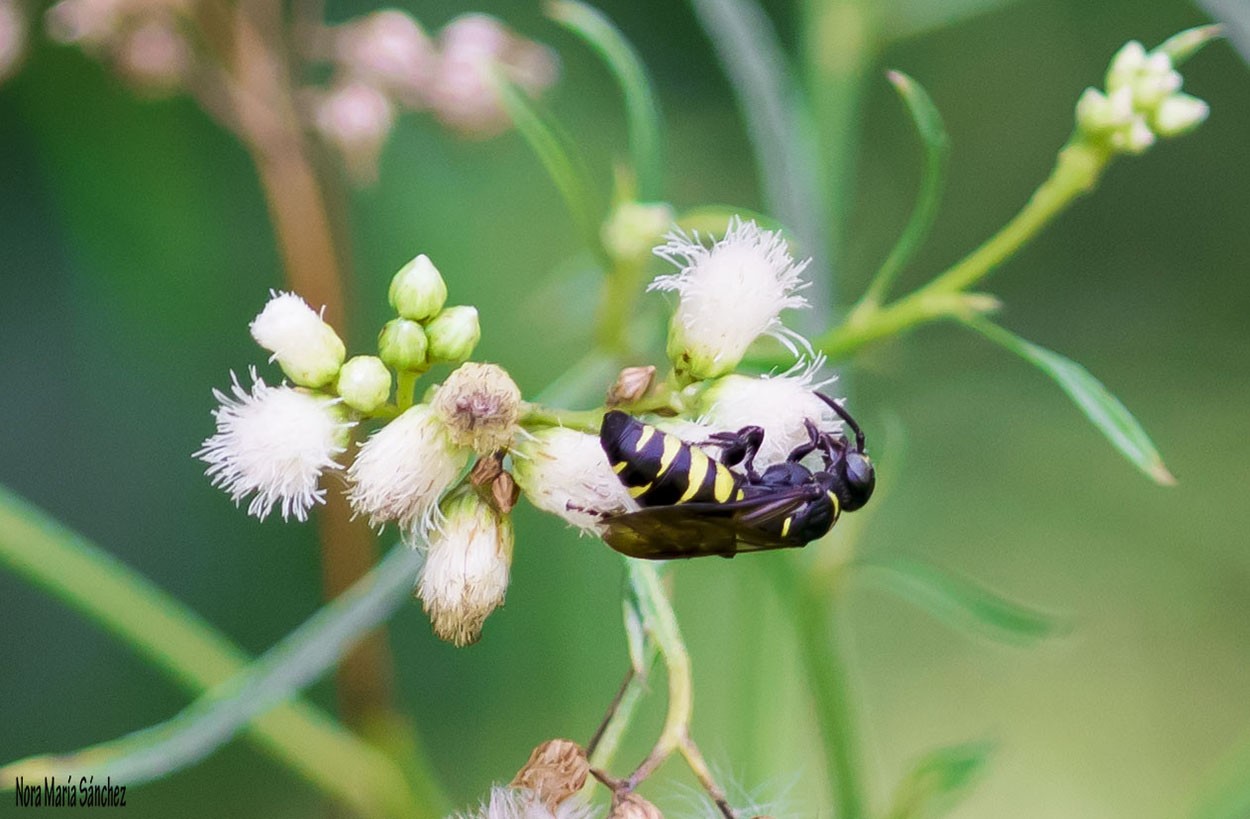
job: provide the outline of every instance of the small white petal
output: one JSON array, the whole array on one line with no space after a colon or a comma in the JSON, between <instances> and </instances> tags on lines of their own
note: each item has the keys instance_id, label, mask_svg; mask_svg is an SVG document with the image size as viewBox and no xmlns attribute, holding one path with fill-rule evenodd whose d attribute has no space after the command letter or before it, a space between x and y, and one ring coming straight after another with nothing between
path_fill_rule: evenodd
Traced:
<instances>
[{"instance_id":1,"label":"small white petal","mask_svg":"<svg viewBox=\"0 0 1250 819\"><path fill-rule=\"evenodd\" d=\"M324 489L317 488L322 472L341 468L333 459L345 450L347 431L352 425L344 421L335 399L313 395L290 387L270 387L251 370L253 385L249 393L232 373L232 397L215 389L214 394L221 406L214 410L218 431L194 455L209 465L206 472L214 485L228 492L236 503L254 493L247 512L263 520L278 505L283 518L305 519L313 503L324 503Z\"/></svg>"},{"instance_id":2,"label":"small white petal","mask_svg":"<svg viewBox=\"0 0 1250 819\"><path fill-rule=\"evenodd\" d=\"M367 515L374 526L396 520L404 530L429 529L437 523L437 502L459 475L469 458L469 450L453 444L445 427L428 405L418 405L409 409L375 433L361 447L347 474L353 484L348 497L357 513Z\"/></svg>"},{"instance_id":3,"label":"small white petal","mask_svg":"<svg viewBox=\"0 0 1250 819\"><path fill-rule=\"evenodd\" d=\"M558 427L537 431L513 450L513 476L532 504L543 510L557 515L586 532L599 534L603 517L637 510L638 506L612 469L597 436Z\"/></svg>"},{"instance_id":4,"label":"small white petal","mask_svg":"<svg viewBox=\"0 0 1250 819\"><path fill-rule=\"evenodd\" d=\"M813 393L829 382L812 383L824 359L818 359L804 366L797 366L784 374L768 377L726 376L715 383L699 400L703 411L699 422L716 431L735 431L746 426L755 425L764 428L764 439L755 461L756 468L762 468L785 460L794 448L810 440L804 421L811 420L822 430L837 433L841 428L841 422L831 409Z\"/></svg>"},{"instance_id":5,"label":"small white petal","mask_svg":"<svg viewBox=\"0 0 1250 819\"><path fill-rule=\"evenodd\" d=\"M509 582L509 573L513 544L513 531L510 523L470 491L467 495L451 500L446 504L444 524L430 535L427 556L416 590L438 636L460 647L476 642L479 638L485 619L503 602Z\"/></svg>"},{"instance_id":6,"label":"small white petal","mask_svg":"<svg viewBox=\"0 0 1250 819\"><path fill-rule=\"evenodd\" d=\"M470 813L458 815L455 819L589 819L599 814L598 810L576 798L565 799L553 811L527 789L497 786L492 789L489 801L481 805L479 809Z\"/></svg>"},{"instance_id":7,"label":"small white petal","mask_svg":"<svg viewBox=\"0 0 1250 819\"><path fill-rule=\"evenodd\" d=\"M798 292L809 285L800 276L810 260L795 263L780 232L762 230L753 222L733 218L724 237L709 248L700 243L697 237L678 232L670 234L667 243L655 249L655 254L681 268L679 273L657 277L647 289L677 291L680 300L670 328L669 355L680 370L699 378L710 378L733 371L750 345L761 335L771 335L794 350L796 341L805 348L808 344L782 324L779 317L782 310L803 307L808 303Z\"/></svg>"}]
</instances>

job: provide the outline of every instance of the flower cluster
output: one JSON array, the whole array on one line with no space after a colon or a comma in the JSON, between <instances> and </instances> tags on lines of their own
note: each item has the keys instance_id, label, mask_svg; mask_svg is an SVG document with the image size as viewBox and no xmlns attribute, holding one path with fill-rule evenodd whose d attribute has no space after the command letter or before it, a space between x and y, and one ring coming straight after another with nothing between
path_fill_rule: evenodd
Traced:
<instances>
[{"instance_id":1,"label":"flower cluster","mask_svg":"<svg viewBox=\"0 0 1250 819\"><path fill-rule=\"evenodd\" d=\"M401 111L429 111L444 125L462 137L480 139L506 131L511 121L494 86L493 72L535 97L543 93L558 80L559 62L550 48L508 30L499 20L484 14L465 14L449 22L432 38L410 14L391 8L366 14L333 27L296 20L288 36L303 58L329 66L327 83L298 90L299 115L342 160L352 179L363 184L375 181L378 158ZM58 0L45 13L45 27L52 40L76 46L107 65L139 92L159 98L187 90L228 125L237 128L231 109L254 105L261 95L243 87L246 77L232 77L230 61L211 49L213 40L199 32L194 0ZM0 0L0 81L15 67L24 50L25 22L17 0ZM255 49L259 43L250 41L242 48Z\"/></svg>"},{"instance_id":2,"label":"flower cluster","mask_svg":"<svg viewBox=\"0 0 1250 819\"><path fill-rule=\"evenodd\" d=\"M469 361L481 334L476 308L447 305L448 285L429 257L420 254L394 274L387 296L395 314L379 332L376 354L348 356L346 345L321 315L293 293L275 293L249 326L252 335L286 376L287 383L271 387L252 371L250 389L235 381L229 394L217 392L216 431L198 452L213 482L260 519L279 508L284 518L306 519L312 507L325 501L324 476L338 472L353 511L376 527L395 524L410 543L428 551L416 588L438 636L460 646L477 641L488 616L505 600L515 537L510 512L522 492L536 508L559 516L589 534L602 534L606 518L638 510L638 504L611 466L596 431L603 411L583 413L575 426L563 425L561 412L528 405L510 375L498 365ZM795 263L781 234L735 219L721 240L707 245L675 233L654 252L681 265L681 273L658 277L652 287L679 293L669 341L674 373L658 384L655 366L627 367L607 394L606 404L635 412L664 410L654 422L694 443L752 424L766 432L755 464L762 468L785 459L792 449L810 440L809 423L836 434L839 422L829 406L815 395L820 358L774 376L752 377L732 372L753 342L764 334L804 347L806 342L780 324L780 310L801 305L803 263ZM417 403L416 382L438 364L455 367ZM353 450L349 442L353 431L367 423L377 428Z\"/></svg>"},{"instance_id":3,"label":"flower cluster","mask_svg":"<svg viewBox=\"0 0 1250 819\"><path fill-rule=\"evenodd\" d=\"M353 509L376 526L395 522L413 545L428 545L428 559L417 589L440 636L462 645L476 640L485 617L501 602L507 586L512 547L512 527L506 516L515 500L501 471L454 491L472 457L493 458L510 447L519 430L520 390L498 366L467 361L481 336L475 308L446 305L447 289L440 272L424 254L403 267L393 278L389 298L397 314L380 332L377 355L347 356L344 343L318 312L293 293L275 293L250 325L251 334L288 378L286 385L270 386L252 370L250 389L234 379L230 393L217 392L216 431L195 454L207 464L207 475L237 503L249 497L248 512L262 520L277 507L285 519L306 520L313 505L324 503L326 474L344 472ZM436 363L457 365L424 403L412 404L414 381ZM338 459L348 454L352 428L367 420L389 421L361 445L346 471Z\"/></svg>"},{"instance_id":4,"label":"flower cluster","mask_svg":"<svg viewBox=\"0 0 1250 819\"><path fill-rule=\"evenodd\" d=\"M355 178L369 182L375 174L377 158L393 126L397 110L430 110L439 121L463 137L486 138L506 130L510 121L493 86L490 72L497 71L526 92L537 96L556 82L559 66L553 52L545 46L512 33L495 18L481 14L466 14L447 23L432 39L415 19L403 11L390 9L373 12L332 29L328 56L335 70L329 88L308 93L314 124L324 139L339 152Z\"/></svg>"},{"instance_id":5,"label":"flower cluster","mask_svg":"<svg viewBox=\"0 0 1250 819\"><path fill-rule=\"evenodd\" d=\"M1106 146L1115 152L1139 154L1148 149L1159 137L1168 138L1189 132L1202 123L1210 112L1205 101L1180 92L1182 77L1175 67L1173 54L1167 43L1149 52L1140 42L1132 41L1121 48L1112 61L1105 78L1105 91L1087 88L1077 103L1076 116L1078 130L1087 140Z\"/></svg>"}]
</instances>

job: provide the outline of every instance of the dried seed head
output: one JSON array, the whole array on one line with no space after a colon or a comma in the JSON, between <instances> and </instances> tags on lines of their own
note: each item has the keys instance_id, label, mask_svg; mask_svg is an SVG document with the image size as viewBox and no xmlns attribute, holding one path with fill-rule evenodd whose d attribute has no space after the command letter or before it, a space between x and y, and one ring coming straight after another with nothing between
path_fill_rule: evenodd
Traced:
<instances>
[{"instance_id":1,"label":"dried seed head","mask_svg":"<svg viewBox=\"0 0 1250 819\"><path fill-rule=\"evenodd\" d=\"M608 819L664 819L659 809L647 800L635 793L618 793L614 797Z\"/></svg>"},{"instance_id":2,"label":"dried seed head","mask_svg":"<svg viewBox=\"0 0 1250 819\"><path fill-rule=\"evenodd\" d=\"M559 804L580 792L588 776L589 766L585 750L575 742L564 739L552 739L536 747L525 764L510 783L511 787L528 789L553 812Z\"/></svg>"},{"instance_id":3,"label":"dried seed head","mask_svg":"<svg viewBox=\"0 0 1250 819\"><path fill-rule=\"evenodd\" d=\"M481 488L491 483L503 472L502 455L498 452L478 460L470 472L469 481L476 488Z\"/></svg>"},{"instance_id":4,"label":"dried seed head","mask_svg":"<svg viewBox=\"0 0 1250 819\"><path fill-rule=\"evenodd\" d=\"M642 398L650 389L654 381L656 367L652 365L629 367L622 370L614 383L608 390L605 403L609 408L632 403Z\"/></svg>"},{"instance_id":5,"label":"dried seed head","mask_svg":"<svg viewBox=\"0 0 1250 819\"><path fill-rule=\"evenodd\" d=\"M509 446L518 428L517 424L520 414L521 392L506 371L496 365L479 363L467 363L454 370L438 389L432 401L433 409L446 425L454 442L461 446L471 447L480 454L488 454Z\"/></svg>"}]
</instances>

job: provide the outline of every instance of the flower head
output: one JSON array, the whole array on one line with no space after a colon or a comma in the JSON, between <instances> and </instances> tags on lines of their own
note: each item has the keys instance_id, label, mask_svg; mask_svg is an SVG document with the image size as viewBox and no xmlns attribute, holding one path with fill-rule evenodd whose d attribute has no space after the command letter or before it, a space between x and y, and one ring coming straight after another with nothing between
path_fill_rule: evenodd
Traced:
<instances>
[{"instance_id":1,"label":"flower head","mask_svg":"<svg viewBox=\"0 0 1250 819\"><path fill-rule=\"evenodd\" d=\"M318 132L341 156L349 172L357 183L368 184L376 179L379 158L394 125L395 113L390 100L383 91L371 84L359 79L339 84L327 92L312 95L313 120Z\"/></svg>"},{"instance_id":2,"label":"flower head","mask_svg":"<svg viewBox=\"0 0 1250 819\"><path fill-rule=\"evenodd\" d=\"M437 390L431 403L434 410L446 426L453 441L458 445L472 448L480 454L487 454L508 446L518 430L517 423L520 414L521 398L520 390L505 370L495 365L471 362L462 365L450 374Z\"/></svg>"},{"instance_id":3,"label":"flower head","mask_svg":"<svg viewBox=\"0 0 1250 819\"><path fill-rule=\"evenodd\" d=\"M391 93L410 107L421 107L428 82L434 70L436 57L433 44L418 22L405 12L394 9L382 9L365 15L343 26L335 35L334 48L337 61L348 73Z\"/></svg>"},{"instance_id":4,"label":"flower head","mask_svg":"<svg viewBox=\"0 0 1250 819\"><path fill-rule=\"evenodd\" d=\"M232 397L218 390L213 392L220 405L214 412L217 430L194 455L208 464L207 475L237 503L254 492L247 512L263 520L278 505L283 518L306 520L311 505L324 502L324 489L317 487L323 471L340 469L334 458L345 450L351 424L345 420L338 400L283 386L271 388L251 370L252 388L246 391L232 373Z\"/></svg>"},{"instance_id":5,"label":"flower head","mask_svg":"<svg viewBox=\"0 0 1250 819\"><path fill-rule=\"evenodd\" d=\"M840 427L840 421L830 408L813 393L829 382L812 383L824 360L819 358L779 375L758 377L732 375L721 378L700 397L701 423L716 431L734 431L748 425L758 425L764 429L764 439L755 461L757 468L763 468L786 459L791 450L810 439L804 422L811 420L822 430L836 432Z\"/></svg>"},{"instance_id":6,"label":"flower head","mask_svg":"<svg viewBox=\"0 0 1250 819\"><path fill-rule=\"evenodd\" d=\"M657 277L647 289L677 291L680 300L670 326L668 353L678 371L700 380L732 372L751 344L761 335L772 335L794 351L794 342L807 346L802 338L782 324L779 317L782 310L806 306L806 301L798 292L808 285L800 277L808 262L795 262L780 232L763 230L753 222L733 218L724 237L709 248L700 243L697 234L692 237L680 232L670 233L667 243L655 249L655 254L681 268L679 273Z\"/></svg>"},{"instance_id":7,"label":"flower head","mask_svg":"<svg viewBox=\"0 0 1250 819\"><path fill-rule=\"evenodd\" d=\"M460 474L467 462L470 452L452 441L446 427L431 407L421 404L407 410L371 436L361 447L347 474L352 484L348 498L357 513L367 515L374 526L395 520L406 531L433 528L438 520L438 501Z\"/></svg>"},{"instance_id":8,"label":"flower head","mask_svg":"<svg viewBox=\"0 0 1250 819\"><path fill-rule=\"evenodd\" d=\"M509 581L509 571L513 546L513 530L508 518L498 513L471 489L449 499L443 506L444 524L429 536L427 557L416 588L437 636L461 647L477 642L487 615L503 603Z\"/></svg>"},{"instance_id":9,"label":"flower head","mask_svg":"<svg viewBox=\"0 0 1250 819\"><path fill-rule=\"evenodd\" d=\"M324 387L335 378L345 359L345 347L333 329L295 293L274 292L263 310L250 324L251 334L258 344L273 353L272 359L277 361L287 376L298 385L313 388Z\"/></svg>"},{"instance_id":10,"label":"flower head","mask_svg":"<svg viewBox=\"0 0 1250 819\"><path fill-rule=\"evenodd\" d=\"M513 476L531 502L540 509L557 515L586 532L596 534L600 532L602 517L637 510L637 504L612 469L597 436L559 427L553 427L538 431L519 443L513 450Z\"/></svg>"},{"instance_id":11,"label":"flower head","mask_svg":"<svg viewBox=\"0 0 1250 819\"><path fill-rule=\"evenodd\" d=\"M428 90L428 101L434 113L442 123L467 137L486 138L499 134L508 127L510 120L490 79L490 72L497 69L524 90L536 95L554 83L558 73L558 64L552 52L544 46L513 34L496 19L485 14L468 14L454 19L445 26L439 37L439 56Z\"/></svg>"}]
</instances>

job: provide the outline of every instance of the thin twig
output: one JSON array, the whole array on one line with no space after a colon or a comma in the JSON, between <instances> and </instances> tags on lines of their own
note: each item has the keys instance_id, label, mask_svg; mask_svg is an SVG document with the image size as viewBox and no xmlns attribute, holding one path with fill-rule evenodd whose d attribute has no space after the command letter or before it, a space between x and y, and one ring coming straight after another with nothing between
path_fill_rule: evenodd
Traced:
<instances>
[{"instance_id":1,"label":"thin twig","mask_svg":"<svg viewBox=\"0 0 1250 819\"><path fill-rule=\"evenodd\" d=\"M620 705L635 677L635 673L632 666L627 672L617 692L610 704L603 719L586 746L586 752L588 757L594 754L597 747L615 716Z\"/></svg>"}]
</instances>

